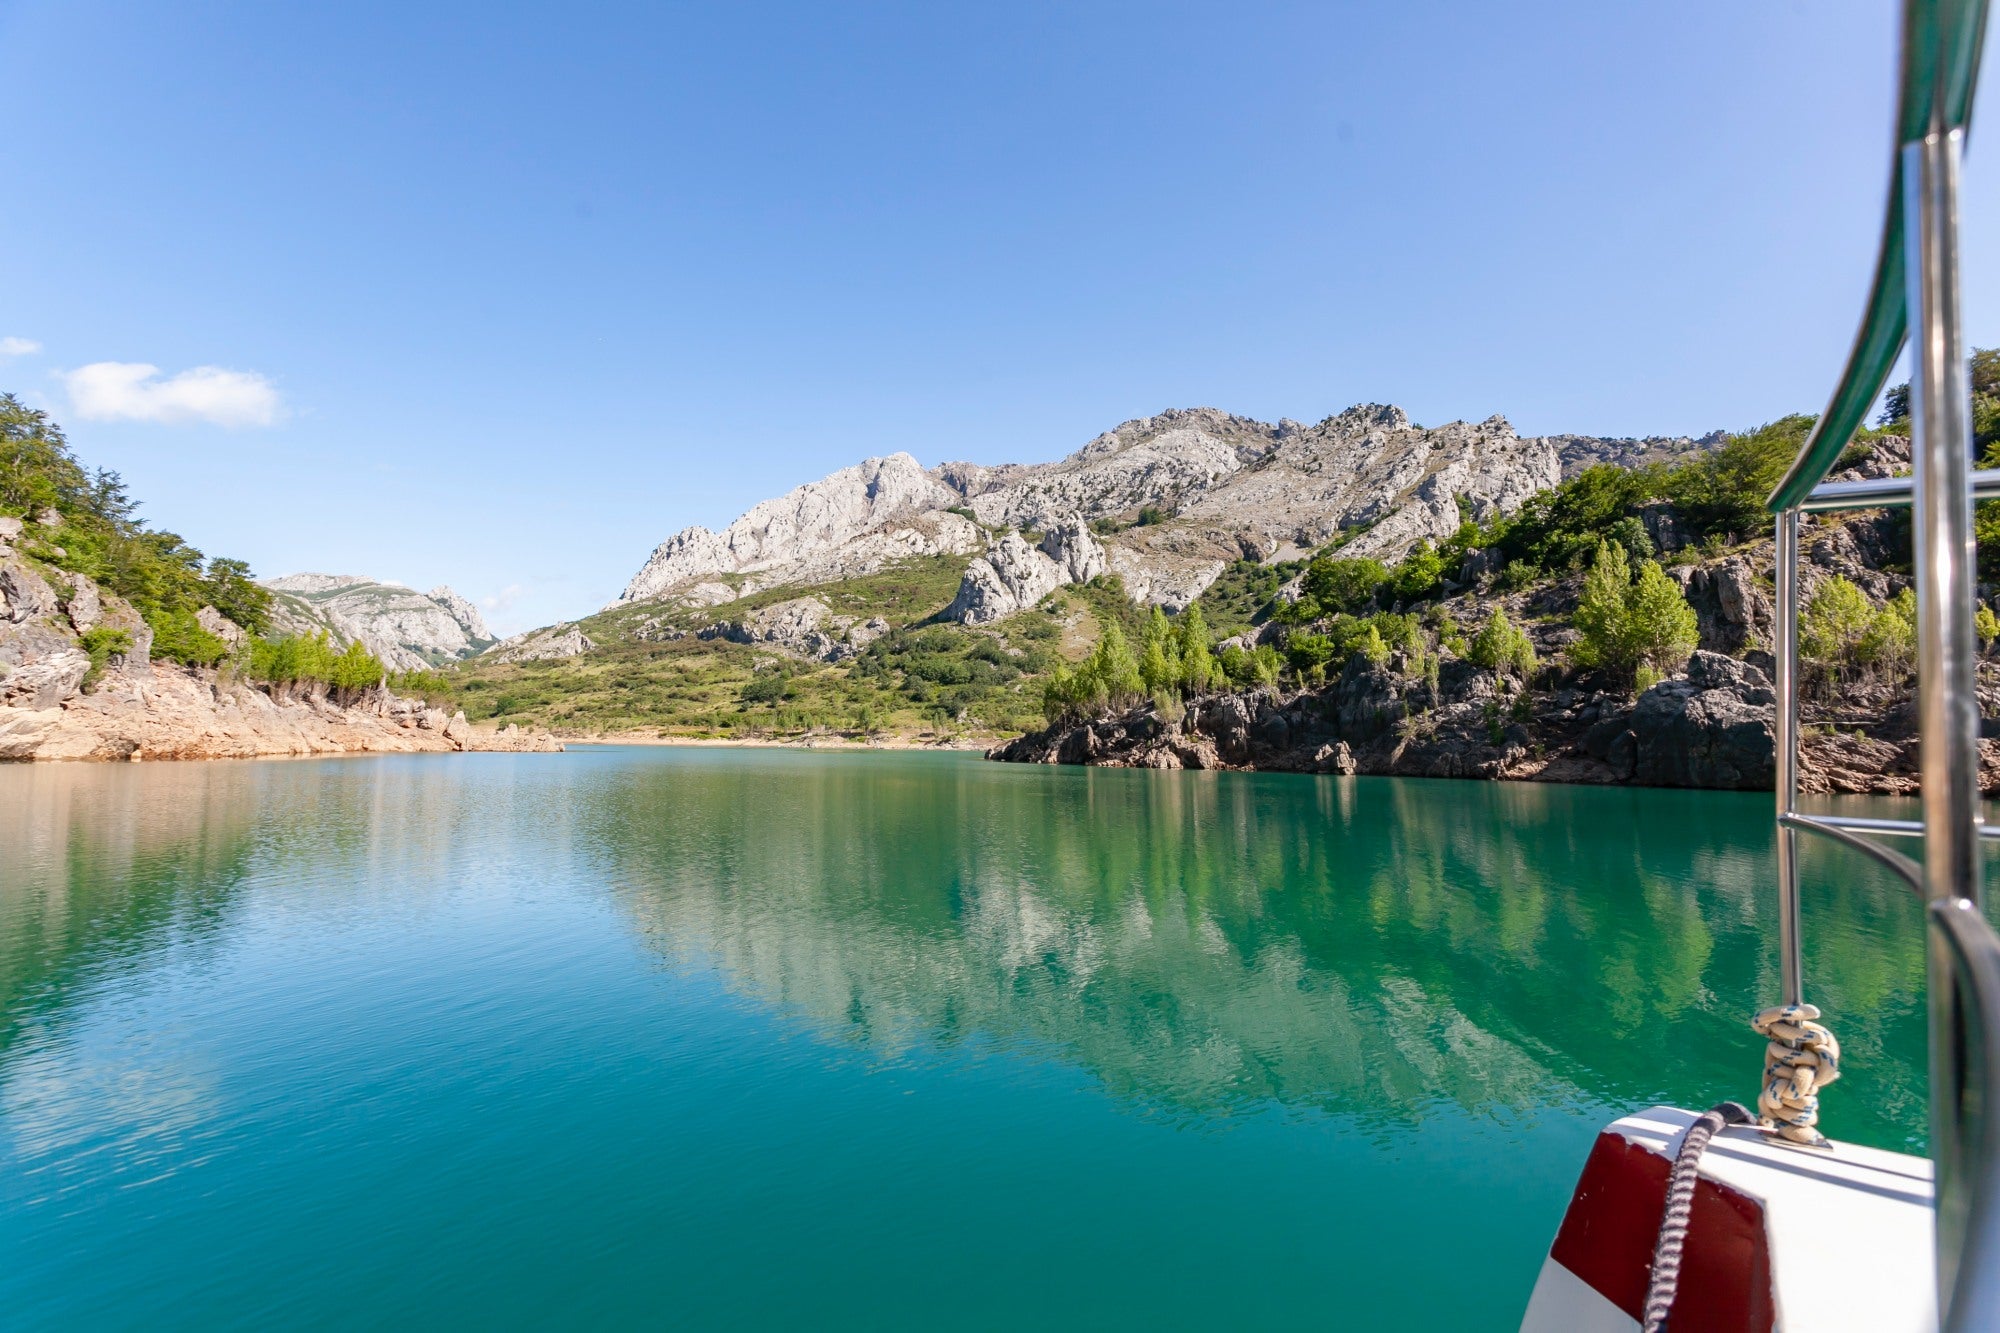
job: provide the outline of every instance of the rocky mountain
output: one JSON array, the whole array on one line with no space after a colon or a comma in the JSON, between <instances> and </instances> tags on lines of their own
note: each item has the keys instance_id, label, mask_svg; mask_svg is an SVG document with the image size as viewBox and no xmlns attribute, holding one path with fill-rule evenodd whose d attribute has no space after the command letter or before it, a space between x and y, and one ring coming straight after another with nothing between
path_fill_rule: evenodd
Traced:
<instances>
[{"instance_id":1,"label":"rocky mountain","mask_svg":"<svg viewBox=\"0 0 2000 1333\"><path fill-rule=\"evenodd\" d=\"M767 588L821 584L868 574L914 556L975 555L946 618L985 624L1030 606L1056 587L1115 572L1135 601L1180 610L1200 594L1232 560L1297 558L1346 533L1350 552L1395 560L1420 541L1446 538L1465 521L1508 512L1587 465L1671 459L1709 446L1720 438L1617 440L1581 436L1521 437L1503 417L1424 429L1393 405L1361 404L1310 426L1287 420L1273 425L1207 408L1174 410L1124 423L1053 464L987 466L959 462L926 469L907 453L872 459L760 504L719 532L689 527L660 545L612 606L661 600L687 606L718 605Z\"/></svg>"},{"instance_id":2,"label":"rocky mountain","mask_svg":"<svg viewBox=\"0 0 2000 1333\"><path fill-rule=\"evenodd\" d=\"M476 607L445 585L423 593L402 585L354 575L299 573L260 581L274 594L271 612L274 631L285 633L311 633L326 630L337 644L359 641L392 670L417 670L471 657L493 645L496 638L488 631Z\"/></svg>"}]
</instances>

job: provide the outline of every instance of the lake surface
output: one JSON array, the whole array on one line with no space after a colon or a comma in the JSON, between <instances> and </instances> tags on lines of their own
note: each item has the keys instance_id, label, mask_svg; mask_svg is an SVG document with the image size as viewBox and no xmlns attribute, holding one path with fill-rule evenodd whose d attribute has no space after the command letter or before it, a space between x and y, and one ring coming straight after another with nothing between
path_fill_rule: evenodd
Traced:
<instances>
[{"instance_id":1,"label":"lake surface","mask_svg":"<svg viewBox=\"0 0 2000 1333\"><path fill-rule=\"evenodd\" d=\"M298 762L0 767L0 1323L22 1328L627 1324L728 1328L1514 1328L1595 1129L1627 1108L1754 1098L1761 1048L1744 1019L1775 994L1768 796L1396 780L1031 768L950 755L598 748L555 755L401 756ZM1824 1120L1834 1135L1898 1149L1923 1143L1921 920L1909 896L1833 848L1806 851L1808 979L1848 1052Z\"/></svg>"}]
</instances>

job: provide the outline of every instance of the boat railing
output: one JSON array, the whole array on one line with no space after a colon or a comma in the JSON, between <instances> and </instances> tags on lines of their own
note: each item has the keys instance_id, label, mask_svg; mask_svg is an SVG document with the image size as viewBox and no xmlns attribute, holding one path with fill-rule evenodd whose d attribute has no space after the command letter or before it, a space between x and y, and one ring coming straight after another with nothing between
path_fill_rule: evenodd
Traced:
<instances>
[{"instance_id":1,"label":"boat railing","mask_svg":"<svg viewBox=\"0 0 2000 1333\"><path fill-rule=\"evenodd\" d=\"M1959 307L1958 179L1984 37L1986 0L1905 0L1894 156L1881 244L1858 335L1827 408L1769 501L1776 520L1777 864L1782 1001L1804 1004L1796 835L1810 831L1862 852L1909 883L1926 902L1930 1040L1930 1127L1935 1176L1936 1274L1940 1327L1952 1330L1991 1327L2000 1313L2000 939L1983 914L1982 842L2000 834L1984 826L1980 804L1974 635L1975 571L1971 507L1974 500L2000 498L2000 473L1972 471L1971 389ZM1799 697L1797 682L1800 514L1898 505L1913 508L1921 822L1803 814L1798 808ZM1875 403L1906 342L1914 346L1910 399L1913 468L1910 477L1830 483L1825 478ZM1923 860L1915 861L1880 840L1921 836Z\"/></svg>"}]
</instances>

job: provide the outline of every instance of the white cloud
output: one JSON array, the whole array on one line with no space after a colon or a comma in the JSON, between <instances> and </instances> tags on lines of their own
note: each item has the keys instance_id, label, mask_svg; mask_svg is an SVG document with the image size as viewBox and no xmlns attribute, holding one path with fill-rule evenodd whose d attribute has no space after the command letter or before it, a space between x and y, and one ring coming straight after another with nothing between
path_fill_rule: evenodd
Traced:
<instances>
[{"instance_id":1,"label":"white cloud","mask_svg":"<svg viewBox=\"0 0 2000 1333\"><path fill-rule=\"evenodd\" d=\"M10 357L34 355L42 351L42 345L36 340L15 336L0 337L0 357Z\"/></svg>"},{"instance_id":2,"label":"white cloud","mask_svg":"<svg viewBox=\"0 0 2000 1333\"><path fill-rule=\"evenodd\" d=\"M278 390L262 375L210 366L197 367L163 379L159 367L144 363L97 362L63 374L76 415L86 419L173 422L203 421L225 426L270 426L286 414Z\"/></svg>"},{"instance_id":3,"label":"white cloud","mask_svg":"<svg viewBox=\"0 0 2000 1333\"><path fill-rule=\"evenodd\" d=\"M487 595L479 598L480 606L487 610L504 610L511 609L518 599L526 590L521 584L509 584L496 595Z\"/></svg>"}]
</instances>

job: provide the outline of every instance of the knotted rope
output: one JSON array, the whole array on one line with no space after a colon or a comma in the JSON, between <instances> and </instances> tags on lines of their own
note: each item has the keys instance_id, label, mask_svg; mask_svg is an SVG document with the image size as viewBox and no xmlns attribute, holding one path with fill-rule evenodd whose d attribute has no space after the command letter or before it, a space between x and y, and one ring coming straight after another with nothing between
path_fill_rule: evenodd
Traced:
<instances>
[{"instance_id":1,"label":"knotted rope","mask_svg":"<svg viewBox=\"0 0 2000 1333\"><path fill-rule=\"evenodd\" d=\"M1763 1086L1758 1099L1759 1124L1775 1130L1779 1139L1797 1145L1824 1147L1828 1141L1814 1128L1818 1119L1818 1091L1839 1077L1839 1044L1830 1031L1816 1021L1821 1011L1810 1003L1767 1008L1751 1021L1756 1031L1768 1039Z\"/></svg>"},{"instance_id":2,"label":"knotted rope","mask_svg":"<svg viewBox=\"0 0 2000 1333\"><path fill-rule=\"evenodd\" d=\"M1698 1182L1698 1162L1710 1139L1727 1124L1749 1124L1754 1117L1739 1103L1725 1102L1696 1118L1686 1133L1671 1172L1644 1308L1643 1333L1664 1333L1677 1289L1694 1196Z\"/></svg>"}]
</instances>

